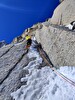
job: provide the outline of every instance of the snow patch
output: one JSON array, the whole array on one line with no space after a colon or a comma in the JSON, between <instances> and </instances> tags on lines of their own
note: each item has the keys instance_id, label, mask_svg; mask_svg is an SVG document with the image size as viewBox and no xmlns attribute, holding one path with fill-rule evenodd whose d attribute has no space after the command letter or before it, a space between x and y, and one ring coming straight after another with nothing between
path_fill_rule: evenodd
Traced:
<instances>
[{"instance_id":1,"label":"snow patch","mask_svg":"<svg viewBox=\"0 0 75 100\"><path fill-rule=\"evenodd\" d=\"M68 29L72 30L73 26L74 25L69 24L69 25L64 26L68 28Z\"/></svg>"},{"instance_id":2,"label":"snow patch","mask_svg":"<svg viewBox=\"0 0 75 100\"><path fill-rule=\"evenodd\" d=\"M26 77L21 78L21 82L26 82L27 80L27 84L26 85L22 85L18 90L12 93L11 92L11 96L14 98L12 99L19 100L75 100L75 87L74 87L70 84L68 83L64 80L63 80L52 71L49 66L45 66L44 68L40 69L38 69L38 64L39 66L42 62L42 59L37 51L37 50L32 47L31 47L29 51L28 56L30 58L36 57L36 59L30 62L24 69L25 70L29 70L29 74L26 75ZM60 72L75 82L75 67L71 67L65 66L64 67L60 67L60 69L56 70Z\"/></svg>"}]
</instances>

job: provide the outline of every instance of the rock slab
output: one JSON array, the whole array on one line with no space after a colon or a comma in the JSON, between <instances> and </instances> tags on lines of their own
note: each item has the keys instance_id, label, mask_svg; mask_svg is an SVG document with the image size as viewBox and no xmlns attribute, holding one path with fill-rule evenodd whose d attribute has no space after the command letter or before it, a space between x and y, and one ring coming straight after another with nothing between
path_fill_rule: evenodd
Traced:
<instances>
[{"instance_id":1,"label":"rock slab","mask_svg":"<svg viewBox=\"0 0 75 100\"><path fill-rule=\"evenodd\" d=\"M70 32L72 31L65 30L61 27L57 26L59 27L56 26L48 25L47 26L48 22L44 22L46 23L43 23L43 26L41 30L37 30L35 35L37 39L37 41L41 43L43 47L44 51L45 50L53 64L58 67L63 66L75 66L75 32Z\"/></svg>"}]
</instances>

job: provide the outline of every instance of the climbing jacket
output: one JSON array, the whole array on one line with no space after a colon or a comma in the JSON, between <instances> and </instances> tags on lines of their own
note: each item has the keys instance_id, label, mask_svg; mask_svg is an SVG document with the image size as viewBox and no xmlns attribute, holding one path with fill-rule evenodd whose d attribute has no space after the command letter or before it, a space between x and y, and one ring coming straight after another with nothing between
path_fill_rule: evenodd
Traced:
<instances>
[{"instance_id":1,"label":"climbing jacket","mask_svg":"<svg viewBox=\"0 0 75 100\"><path fill-rule=\"evenodd\" d=\"M32 37L28 35L25 37L27 42L26 49L30 49L28 48L30 47L32 42L31 38Z\"/></svg>"},{"instance_id":2,"label":"climbing jacket","mask_svg":"<svg viewBox=\"0 0 75 100\"><path fill-rule=\"evenodd\" d=\"M24 38L26 38L26 40L31 39L31 36L28 35Z\"/></svg>"}]
</instances>

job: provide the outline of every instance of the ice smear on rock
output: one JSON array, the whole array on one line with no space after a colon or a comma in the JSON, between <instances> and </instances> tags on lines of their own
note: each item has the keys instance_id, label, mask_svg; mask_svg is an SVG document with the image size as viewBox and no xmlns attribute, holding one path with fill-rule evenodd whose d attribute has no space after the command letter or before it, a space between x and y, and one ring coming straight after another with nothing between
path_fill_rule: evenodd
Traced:
<instances>
[{"instance_id":1,"label":"ice smear on rock","mask_svg":"<svg viewBox=\"0 0 75 100\"><path fill-rule=\"evenodd\" d=\"M30 62L24 69L25 70L29 70L29 74L22 78L21 81L24 82L22 81L27 81L27 84L22 86L16 91L12 93L11 92L11 96L14 98L12 99L19 100L75 100L75 87L74 87L65 81L63 80L53 72L50 68L51 67L45 66L44 68L40 69L38 69L38 66L41 62L42 64L42 59L36 49L33 49L33 47L31 47L29 52L28 55L29 58L36 57L36 59ZM75 83L75 67L71 67L65 66L66 67L62 67L59 69L57 70L59 71L69 78L73 80Z\"/></svg>"}]
</instances>

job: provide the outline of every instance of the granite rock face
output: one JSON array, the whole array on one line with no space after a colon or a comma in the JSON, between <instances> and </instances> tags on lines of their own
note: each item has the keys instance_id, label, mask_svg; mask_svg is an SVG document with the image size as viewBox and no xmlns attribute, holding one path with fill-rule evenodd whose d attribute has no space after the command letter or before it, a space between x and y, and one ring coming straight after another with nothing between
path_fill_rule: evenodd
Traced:
<instances>
[{"instance_id":1,"label":"granite rock face","mask_svg":"<svg viewBox=\"0 0 75 100\"><path fill-rule=\"evenodd\" d=\"M37 41L41 43L43 47L44 51L45 50L53 64L57 67L64 66L75 66L75 32L70 31L65 28L61 26L50 25L48 22L45 22L41 24L43 25L42 29L38 30L37 30L35 35L37 39Z\"/></svg>"},{"instance_id":2,"label":"granite rock face","mask_svg":"<svg viewBox=\"0 0 75 100\"><path fill-rule=\"evenodd\" d=\"M33 35L33 34L37 29L41 29L42 28L42 24L41 23L37 23L39 24L36 24L29 28L24 31L21 36L19 36L14 39L13 39L12 43L18 43L23 41L24 39L25 41L25 36L28 34Z\"/></svg>"},{"instance_id":3,"label":"granite rock face","mask_svg":"<svg viewBox=\"0 0 75 100\"><path fill-rule=\"evenodd\" d=\"M21 80L20 82L21 77L25 76L28 72L23 70L23 66L24 68L28 63L28 59L26 55L27 51L25 49L24 51L25 45L24 41L23 43L19 43L14 45L15 44L12 44L5 46L1 48L0 49L0 100L12 100L11 96L10 95L11 92L15 91L22 85Z\"/></svg>"},{"instance_id":4,"label":"granite rock face","mask_svg":"<svg viewBox=\"0 0 75 100\"><path fill-rule=\"evenodd\" d=\"M14 44L12 43L8 45L1 48L0 49L0 100L13 100L12 96L11 98L11 93L15 91L21 87L22 85L26 85L27 81L22 82L21 79L22 78L26 76L28 73L29 75L29 71L26 67L26 69L23 69L28 65L30 61L35 62L34 64L36 63L35 59L37 58L33 56L32 58L29 58L27 54L27 50L25 49L26 43L26 41L24 41L19 43ZM39 66L37 62L37 66L35 65L37 67L40 69L40 68L45 66L47 64L43 61L44 62L40 65ZM20 93L19 95L21 95ZM33 63L32 64L33 66Z\"/></svg>"},{"instance_id":5,"label":"granite rock face","mask_svg":"<svg viewBox=\"0 0 75 100\"><path fill-rule=\"evenodd\" d=\"M62 25L66 25L68 24L74 20L75 20L75 0L60 0L61 3L55 10L52 18L45 22L34 25L32 27L25 30L22 35L15 38L11 44L4 46L0 48L0 100L12 100L10 93L17 90L22 85L27 83L23 83L20 81L21 77L22 77L29 73L28 70L25 70L24 72L23 68L29 63L29 60L26 54L28 52L25 50L25 46L26 44L24 40L26 35L26 34L33 35L35 35L37 42L39 42L41 43L43 48L46 52L54 66L58 68L58 67L63 66L75 66L75 31L70 31ZM43 64L41 65L42 67L43 65ZM46 64L45 62L43 63ZM55 24L57 25L54 25ZM61 25L63 26L60 26Z\"/></svg>"},{"instance_id":6,"label":"granite rock face","mask_svg":"<svg viewBox=\"0 0 75 100\"><path fill-rule=\"evenodd\" d=\"M62 25L66 25L70 23L75 20L75 0L65 0L56 8L52 17L49 21L54 24Z\"/></svg>"}]
</instances>

